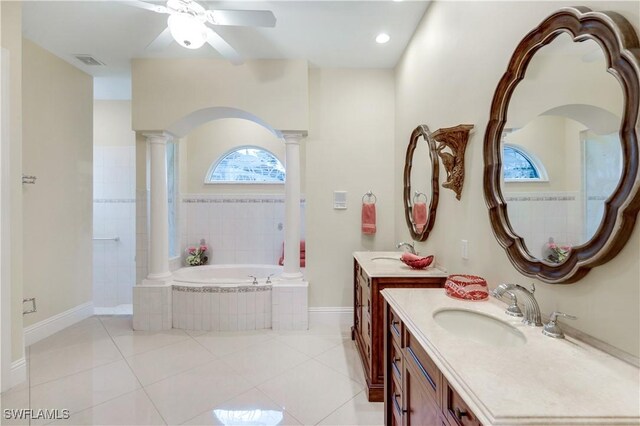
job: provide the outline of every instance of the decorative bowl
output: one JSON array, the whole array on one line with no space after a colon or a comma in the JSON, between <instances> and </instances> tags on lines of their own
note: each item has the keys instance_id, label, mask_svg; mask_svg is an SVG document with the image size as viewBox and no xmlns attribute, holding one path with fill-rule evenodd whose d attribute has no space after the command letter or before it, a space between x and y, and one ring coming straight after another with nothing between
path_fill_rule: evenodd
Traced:
<instances>
[{"instance_id":1,"label":"decorative bowl","mask_svg":"<svg viewBox=\"0 0 640 426\"><path fill-rule=\"evenodd\" d=\"M489 296L487 283L482 277L471 275L450 275L447 279L444 287L447 295L456 299L472 301L480 301L488 299Z\"/></svg>"},{"instance_id":2,"label":"decorative bowl","mask_svg":"<svg viewBox=\"0 0 640 426\"><path fill-rule=\"evenodd\" d=\"M413 269L423 269L431 265L435 257L432 255L424 257L420 257L415 255L411 255L407 253L404 253L400 260L407 265Z\"/></svg>"}]
</instances>

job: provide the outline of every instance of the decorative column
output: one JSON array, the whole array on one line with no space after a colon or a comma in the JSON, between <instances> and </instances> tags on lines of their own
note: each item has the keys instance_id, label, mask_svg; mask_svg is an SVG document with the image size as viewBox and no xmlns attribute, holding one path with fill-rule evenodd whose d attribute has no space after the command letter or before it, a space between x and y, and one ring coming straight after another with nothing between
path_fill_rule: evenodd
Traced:
<instances>
[{"instance_id":1,"label":"decorative column","mask_svg":"<svg viewBox=\"0 0 640 426\"><path fill-rule=\"evenodd\" d=\"M171 138L170 134L163 132L144 134L149 144L150 158L150 219L149 242L149 272L144 284L148 285L163 284L172 276L169 268L168 205L166 144Z\"/></svg>"},{"instance_id":2,"label":"decorative column","mask_svg":"<svg viewBox=\"0 0 640 426\"><path fill-rule=\"evenodd\" d=\"M300 155L300 141L307 136L307 131L282 131L286 147L286 152L285 165L286 169L285 192L285 228L284 271L281 278L292 280L302 279L303 275L300 269L300 200L301 196Z\"/></svg>"}]
</instances>

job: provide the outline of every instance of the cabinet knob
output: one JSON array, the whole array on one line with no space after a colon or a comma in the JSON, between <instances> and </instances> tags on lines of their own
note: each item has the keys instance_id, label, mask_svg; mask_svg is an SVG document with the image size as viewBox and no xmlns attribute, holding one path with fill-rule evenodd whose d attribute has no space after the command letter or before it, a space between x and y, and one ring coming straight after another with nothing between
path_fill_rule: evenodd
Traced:
<instances>
[{"instance_id":1,"label":"cabinet knob","mask_svg":"<svg viewBox=\"0 0 640 426\"><path fill-rule=\"evenodd\" d=\"M454 410L455 415L458 420L462 420L463 417L468 417L469 415L469 413L465 410L464 410L457 407Z\"/></svg>"}]
</instances>

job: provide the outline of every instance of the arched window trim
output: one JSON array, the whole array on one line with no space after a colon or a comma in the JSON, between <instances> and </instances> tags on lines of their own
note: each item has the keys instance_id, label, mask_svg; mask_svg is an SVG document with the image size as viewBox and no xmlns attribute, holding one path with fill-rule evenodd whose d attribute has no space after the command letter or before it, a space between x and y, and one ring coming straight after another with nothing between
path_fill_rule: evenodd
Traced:
<instances>
[{"instance_id":1,"label":"arched window trim","mask_svg":"<svg viewBox=\"0 0 640 426\"><path fill-rule=\"evenodd\" d=\"M543 164L538 157L534 155L521 146L514 144L504 143L502 148L509 148L517 152L530 162L536 170L539 177L537 178L504 178L504 182L508 183L513 182L525 183L528 182L534 183L543 182L548 182L549 180L548 175L546 169Z\"/></svg>"},{"instance_id":2,"label":"arched window trim","mask_svg":"<svg viewBox=\"0 0 640 426\"><path fill-rule=\"evenodd\" d=\"M213 172L220 163L224 159L233 152L244 149L255 149L263 151L271 155L278 160L285 170L285 177L286 175L286 168L283 161L273 152L263 147L254 145L240 145L232 148L225 152L216 159L209 168L205 176L204 184L209 185L238 185L236 184L245 185L283 185L285 181L271 182L249 181L217 181L209 180Z\"/></svg>"}]
</instances>

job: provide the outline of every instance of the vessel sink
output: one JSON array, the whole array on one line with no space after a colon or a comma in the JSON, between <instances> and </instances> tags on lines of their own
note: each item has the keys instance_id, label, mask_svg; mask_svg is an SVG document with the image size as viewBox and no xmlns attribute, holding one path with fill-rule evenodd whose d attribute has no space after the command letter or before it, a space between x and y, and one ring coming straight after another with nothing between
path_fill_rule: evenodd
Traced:
<instances>
[{"instance_id":1,"label":"vessel sink","mask_svg":"<svg viewBox=\"0 0 640 426\"><path fill-rule=\"evenodd\" d=\"M436 312L433 315L434 320L443 328L458 337L470 340L478 343L502 347L519 346L526 343L526 338L523 333L514 327L507 323L488 315L477 312L460 309L444 309Z\"/></svg>"}]
</instances>

